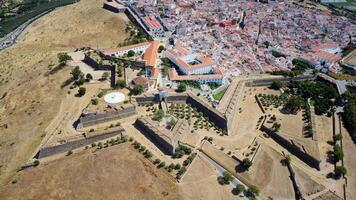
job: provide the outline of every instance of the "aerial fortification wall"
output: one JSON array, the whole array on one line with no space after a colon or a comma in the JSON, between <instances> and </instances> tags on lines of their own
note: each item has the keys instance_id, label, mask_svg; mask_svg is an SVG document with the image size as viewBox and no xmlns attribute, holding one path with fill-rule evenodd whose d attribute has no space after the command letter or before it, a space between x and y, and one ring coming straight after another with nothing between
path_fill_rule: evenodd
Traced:
<instances>
[{"instance_id":1,"label":"aerial fortification wall","mask_svg":"<svg viewBox=\"0 0 356 200\"><path fill-rule=\"evenodd\" d=\"M265 132L274 140L279 144L289 151L291 153L296 156L310 166L319 170L320 170L320 159L316 158L310 154L293 143L294 142L277 133L270 129L264 125L262 125L261 128L261 130Z\"/></svg>"},{"instance_id":2,"label":"aerial fortification wall","mask_svg":"<svg viewBox=\"0 0 356 200\"><path fill-rule=\"evenodd\" d=\"M173 155L175 151L175 147L178 145L173 142L169 142L168 139L163 139L162 134L160 134L158 129L157 129L146 121L145 119L137 119L134 125L150 140L154 143L155 143L158 148L163 152L166 154L171 155Z\"/></svg>"},{"instance_id":3,"label":"aerial fortification wall","mask_svg":"<svg viewBox=\"0 0 356 200\"><path fill-rule=\"evenodd\" d=\"M303 81L314 80L317 78L313 75L303 75L305 76L293 77L283 77L269 78L261 79L250 81L246 83L246 86L250 87L257 86L268 86L272 84L274 80L275 81L281 81L286 83L292 81Z\"/></svg>"},{"instance_id":4,"label":"aerial fortification wall","mask_svg":"<svg viewBox=\"0 0 356 200\"><path fill-rule=\"evenodd\" d=\"M106 122L117 119L119 119L137 114L137 110L135 105L131 105L120 110L102 113L91 113L80 117L78 123L76 127L78 129L94 125L101 123Z\"/></svg>"},{"instance_id":5,"label":"aerial fortification wall","mask_svg":"<svg viewBox=\"0 0 356 200\"><path fill-rule=\"evenodd\" d=\"M120 136L124 136L125 132L125 130L121 128L120 129L106 132L99 135L97 135L78 140L67 142L67 143L55 146L49 147L44 148L39 150L37 157L39 159L53 155L60 153L62 153L75 149L92 144L92 143L103 140L113 137Z\"/></svg>"},{"instance_id":6,"label":"aerial fortification wall","mask_svg":"<svg viewBox=\"0 0 356 200\"><path fill-rule=\"evenodd\" d=\"M198 112L202 112L204 116L209 118L210 121L214 122L214 124L226 131L228 132L229 130L228 121L223 113L220 112L194 94L190 92L182 94L171 93L166 95L164 101L168 102L169 103L186 103L197 109ZM146 95L144 96L138 96L135 98L137 103L140 104L154 103L158 103L160 102L159 95ZM232 116L231 119L233 119Z\"/></svg>"}]
</instances>

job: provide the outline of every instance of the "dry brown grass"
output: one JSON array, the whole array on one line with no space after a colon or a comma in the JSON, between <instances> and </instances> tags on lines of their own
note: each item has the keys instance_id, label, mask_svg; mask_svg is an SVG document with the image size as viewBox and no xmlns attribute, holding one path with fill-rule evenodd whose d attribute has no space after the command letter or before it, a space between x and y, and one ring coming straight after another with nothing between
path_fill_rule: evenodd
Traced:
<instances>
[{"instance_id":1,"label":"dry brown grass","mask_svg":"<svg viewBox=\"0 0 356 200\"><path fill-rule=\"evenodd\" d=\"M285 200L290 199L294 199L294 192L291 181L289 177L289 172L287 167L282 165L281 161L283 157L275 151L266 145L262 145L259 150L254 160L252 167L241 175L249 179L253 183L260 188L262 196L266 197L270 196L276 199Z\"/></svg>"},{"instance_id":2,"label":"dry brown grass","mask_svg":"<svg viewBox=\"0 0 356 200\"><path fill-rule=\"evenodd\" d=\"M19 199L23 198L36 200L61 199L74 199L78 200L101 199L178 199L178 188L172 180L161 170L154 167L152 163L139 154L130 144L122 144L103 149L94 153L89 150L78 153L65 158L41 165L36 168L27 170L21 173L16 184L6 186L0 193L0 199L4 200Z\"/></svg>"},{"instance_id":3,"label":"dry brown grass","mask_svg":"<svg viewBox=\"0 0 356 200\"><path fill-rule=\"evenodd\" d=\"M239 197L234 195L231 191L232 187L229 185L220 185L217 180L218 177L211 165L204 160L199 156L197 156L191 165L181 181L179 185L179 189L182 199L193 199L216 200L220 200L239 199Z\"/></svg>"},{"instance_id":4,"label":"dry brown grass","mask_svg":"<svg viewBox=\"0 0 356 200\"><path fill-rule=\"evenodd\" d=\"M21 37L19 43L10 48L5 50L0 53L0 163L0 185L7 183L18 167L28 160L36 147L40 142L44 134L44 129L54 117L59 108L60 103L66 90L60 89L60 85L69 75L69 69L65 69L50 77L45 77L44 74L47 70L49 64L56 64L57 60L56 56L58 52L69 51L85 46L89 46L96 47L96 37L99 43L99 48L109 48L114 47L127 36L124 31L127 18L102 9L102 1L92 0L82 0L79 3L61 8L39 19L30 26ZM2 124L8 124L8 129L1 127Z\"/></svg>"}]
</instances>

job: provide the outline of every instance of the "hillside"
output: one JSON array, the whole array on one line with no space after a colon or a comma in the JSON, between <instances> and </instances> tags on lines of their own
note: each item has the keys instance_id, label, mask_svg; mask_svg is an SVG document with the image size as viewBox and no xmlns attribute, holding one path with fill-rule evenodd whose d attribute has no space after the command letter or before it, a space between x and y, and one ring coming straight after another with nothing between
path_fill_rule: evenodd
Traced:
<instances>
[{"instance_id":1,"label":"hillside","mask_svg":"<svg viewBox=\"0 0 356 200\"><path fill-rule=\"evenodd\" d=\"M45 164L40 165L38 168L24 171L18 179L17 184L12 184L0 190L0 199L5 200L20 199L24 196L28 199L40 200L55 199L73 199L77 200L104 199L178 199L178 187L174 183L162 170L158 169L150 162L140 154L129 144L122 144L103 149L94 153L89 150Z\"/></svg>"},{"instance_id":2,"label":"hillside","mask_svg":"<svg viewBox=\"0 0 356 200\"><path fill-rule=\"evenodd\" d=\"M82 0L78 3L61 8L41 18L28 27L19 39L19 43L1 52L0 53L0 165L0 185L8 183L16 170L29 159L45 134L44 130L59 109L60 102L65 96L67 90L59 88L61 84L68 78L70 69L65 69L52 76L47 77L43 75L48 71L48 65L57 64L57 52L71 51L84 46L96 47L98 42L99 48L107 48L114 47L126 38L125 27L127 19L124 15L117 15L102 9L102 0Z\"/></svg>"}]
</instances>

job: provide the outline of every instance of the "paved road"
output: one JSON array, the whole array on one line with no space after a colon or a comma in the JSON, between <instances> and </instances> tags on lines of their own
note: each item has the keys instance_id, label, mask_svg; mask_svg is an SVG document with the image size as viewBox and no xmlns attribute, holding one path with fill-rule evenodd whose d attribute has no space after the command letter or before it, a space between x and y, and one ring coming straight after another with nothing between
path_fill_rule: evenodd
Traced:
<instances>
[{"instance_id":1,"label":"paved road","mask_svg":"<svg viewBox=\"0 0 356 200\"><path fill-rule=\"evenodd\" d=\"M28 21L21 25L13 31L6 35L4 38L0 39L0 51L1 51L15 44L17 39L21 34L27 27L29 25L36 20L41 17L45 15L54 10L55 9L51 9L51 10L46 11L28 20Z\"/></svg>"}]
</instances>

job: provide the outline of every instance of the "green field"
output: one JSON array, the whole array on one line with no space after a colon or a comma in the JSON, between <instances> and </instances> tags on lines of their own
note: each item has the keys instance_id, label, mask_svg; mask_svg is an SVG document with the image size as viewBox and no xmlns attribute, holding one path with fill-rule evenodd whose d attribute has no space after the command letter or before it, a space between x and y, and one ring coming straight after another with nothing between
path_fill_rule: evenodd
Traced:
<instances>
[{"instance_id":1,"label":"green field","mask_svg":"<svg viewBox=\"0 0 356 200\"><path fill-rule=\"evenodd\" d=\"M224 95L226 91L227 90L222 90L224 91L221 91L215 94L213 94L213 99L218 101L222 100L221 99Z\"/></svg>"},{"instance_id":2,"label":"green field","mask_svg":"<svg viewBox=\"0 0 356 200\"><path fill-rule=\"evenodd\" d=\"M0 26L0 37L5 35L17 28L19 26L27 21L32 18L46 11L48 11L57 7L58 7L71 4L80 1L78 0L43 0L39 1L29 0L25 0L23 4L16 5L16 7L20 7L19 8L16 15L14 16L1 17ZM4 13L5 8L2 8L2 9Z\"/></svg>"}]
</instances>

